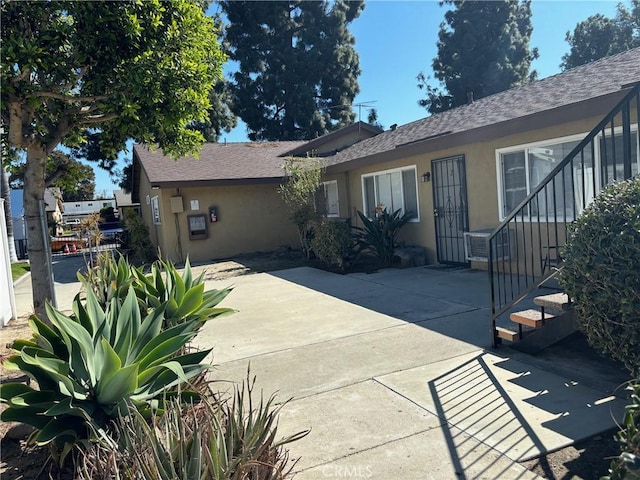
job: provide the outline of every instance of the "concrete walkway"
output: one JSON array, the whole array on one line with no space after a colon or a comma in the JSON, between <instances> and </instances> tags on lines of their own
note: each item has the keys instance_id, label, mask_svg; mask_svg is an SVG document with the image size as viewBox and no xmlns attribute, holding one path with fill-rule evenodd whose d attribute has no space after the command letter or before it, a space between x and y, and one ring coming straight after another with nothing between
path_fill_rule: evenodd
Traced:
<instances>
[{"instance_id":1,"label":"concrete walkway","mask_svg":"<svg viewBox=\"0 0 640 480\"><path fill-rule=\"evenodd\" d=\"M292 457L300 457L295 479L341 478L406 479L528 479L537 477L516 463L565 446L615 426L614 418L621 419L624 402L610 395L620 381L600 364L557 352L536 358L503 349L489 350L486 272L466 270L447 272L418 268L341 276L308 267L207 282L207 289L236 285L223 304L237 309L239 313L209 322L195 341L199 347L214 347L214 379L241 382L246 376L248 366L267 396L276 391L278 400L292 399L280 413L279 435L288 435L310 428L311 434L290 446ZM56 290L59 308L67 310L80 287L74 275L83 262L82 257L62 259L56 267ZM15 286L20 316L32 312L29 279Z\"/></svg>"},{"instance_id":2,"label":"concrete walkway","mask_svg":"<svg viewBox=\"0 0 640 480\"><path fill-rule=\"evenodd\" d=\"M614 418L622 417L624 402L609 394L618 384L601 376L588 383L593 374L568 359L562 366L505 349L489 350L486 272L466 270L447 272L421 268L342 276L308 268L239 277L223 282L207 282L208 289L236 284L224 304L240 310L237 314L210 322L195 340L200 347L214 347L215 379L238 382L245 378L248 366L267 396L275 391L281 400L291 399L280 415L280 433L286 435L310 428L311 434L291 446L292 457L302 457L296 467L299 479L337 478L416 479L523 479L536 477L517 463L563 447L615 426ZM576 378L559 374L576 372Z\"/></svg>"}]
</instances>

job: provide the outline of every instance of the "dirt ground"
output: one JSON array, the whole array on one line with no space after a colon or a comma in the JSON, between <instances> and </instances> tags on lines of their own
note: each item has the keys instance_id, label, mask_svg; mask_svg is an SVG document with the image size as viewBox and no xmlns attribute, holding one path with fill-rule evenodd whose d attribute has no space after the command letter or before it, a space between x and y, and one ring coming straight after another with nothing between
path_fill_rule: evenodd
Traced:
<instances>
[{"instance_id":1,"label":"dirt ground","mask_svg":"<svg viewBox=\"0 0 640 480\"><path fill-rule=\"evenodd\" d=\"M612 457L619 453L618 446L614 438L616 430L612 430L596 437L522 464L543 478L551 480L595 480L606 474ZM306 260L300 252L287 250L277 252L253 254L204 265L198 264L192 265L196 274L204 270L206 280L214 280L230 278L237 276L304 266L319 266L316 262ZM24 440L15 440L7 437L7 433L14 425L0 421L0 477L4 480L33 480L50 478L49 468L42 469L48 452L45 447L26 447ZM26 318L21 318L2 329L0 356L4 359L11 351L7 344L18 338L30 338L31 334ZM0 381L3 383L21 378L20 372L9 372L0 365ZM59 478L72 478L68 474Z\"/></svg>"}]
</instances>

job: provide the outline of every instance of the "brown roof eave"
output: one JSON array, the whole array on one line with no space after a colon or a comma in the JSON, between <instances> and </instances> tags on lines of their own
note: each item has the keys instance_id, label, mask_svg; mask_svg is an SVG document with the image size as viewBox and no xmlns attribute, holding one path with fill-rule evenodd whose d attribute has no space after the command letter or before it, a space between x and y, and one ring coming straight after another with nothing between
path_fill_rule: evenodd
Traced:
<instances>
[{"instance_id":1,"label":"brown roof eave","mask_svg":"<svg viewBox=\"0 0 640 480\"><path fill-rule=\"evenodd\" d=\"M327 166L326 173L338 173L366 166L389 162L410 156L429 153L453 147L491 140L516 134L588 118L606 115L613 107L619 101L627 94L628 90L621 90L610 94L564 106L501 122L447 135L437 136L403 145L397 145L394 149Z\"/></svg>"},{"instance_id":2,"label":"brown roof eave","mask_svg":"<svg viewBox=\"0 0 640 480\"><path fill-rule=\"evenodd\" d=\"M216 179L192 181L155 181L150 182L152 188L193 188L204 187L227 186L257 185L278 184L282 183L285 177L270 177L268 178L250 178L228 179Z\"/></svg>"}]
</instances>

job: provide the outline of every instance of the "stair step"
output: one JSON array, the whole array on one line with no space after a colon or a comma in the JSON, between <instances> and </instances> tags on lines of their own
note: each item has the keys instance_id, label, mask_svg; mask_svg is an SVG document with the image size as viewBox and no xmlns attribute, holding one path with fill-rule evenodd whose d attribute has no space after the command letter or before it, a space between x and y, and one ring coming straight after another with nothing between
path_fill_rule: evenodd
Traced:
<instances>
[{"instance_id":1,"label":"stair step","mask_svg":"<svg viewBox=\"0 0 640 480\"><path fill-rule=\"evenodd\" d=\"M516 342L521 340L518 331L513 331L509 329L497 326L496 330L498 337L511 342ZM523 332L523 336L526 335L527 332Z\"/></svg>"},{"instance_id":2,"label":"stair step","mask_svg":"<svg viewBox=\"0 0 640 480\"><path fill-rule=\"evenodd\" d=\"M571 308L571 303L569 298L566 293L561 292L559 293L550 294L534 297L534 303L538 306L560 310L567 310Z\"/></svg>"},{"instance_id":3,"label":"stair step","mask_svg":"<svg viewBox=\"0 0 640 480\"><path fill-rule=\"evenodd\" d=\"M537 310L532 309L528 309L523 311L511 313L510 316L511 321L534 328L538 328L543 325L543 317L541 312ZM544 318L544 322L547 322L555 318L555 315L545 314Z\"/></svg>"}]
</instances>

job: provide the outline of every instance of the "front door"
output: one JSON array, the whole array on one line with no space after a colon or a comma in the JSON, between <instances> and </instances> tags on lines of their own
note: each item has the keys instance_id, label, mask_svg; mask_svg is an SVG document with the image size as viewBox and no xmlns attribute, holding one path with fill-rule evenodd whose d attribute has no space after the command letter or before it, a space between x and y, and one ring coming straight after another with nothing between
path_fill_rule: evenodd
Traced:
<instances>
[{"instance_id":1,"label":"front door","mask_svg":"<svg viewBox=\"0 0 640 480\"><path fill-rule=\"evenodd\" d=\"M431 167L433 186L435 231L438 263L456 265L468 265L465 255L464 242L464 232L468 231L468 213L465 163L464 155L451 157L431 161Z\"/></svg>"}]
</instances>

